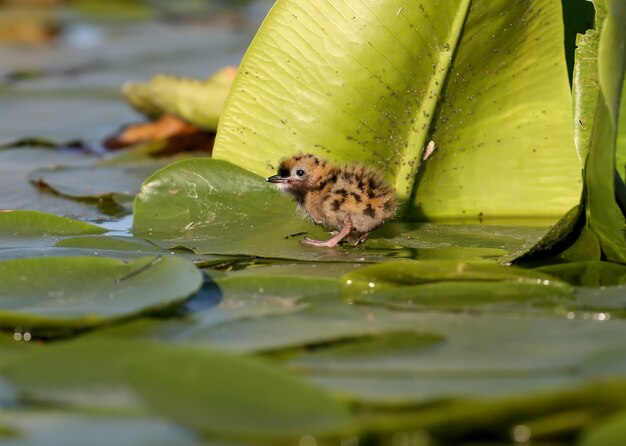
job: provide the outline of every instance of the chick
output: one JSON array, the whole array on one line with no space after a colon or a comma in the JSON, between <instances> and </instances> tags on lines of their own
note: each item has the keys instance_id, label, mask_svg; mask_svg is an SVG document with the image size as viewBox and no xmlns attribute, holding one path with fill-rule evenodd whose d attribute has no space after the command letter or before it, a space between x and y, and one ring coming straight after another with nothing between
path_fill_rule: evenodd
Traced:
<instances>
[{"instance_id":1,"label":"chick","mask_svg":"<svg viewBox=\"0 0 626 446\"><path fill-rule=\"evenodd\" d=\"M358 243L365 241L369 233L394 217L396 210L396 196L394 191L376 171L359 164L350 164L342 166L333 166L328 162L311 154L300 154L282 160L279 165L278 174L267 178L267 182L275 183L279 189L293 196L299 207L314 223L323 225L333 230L334 237L324 241L305 238L302 243L313 246L334 247L348 237Z\"/></svg>"}]
</instances>

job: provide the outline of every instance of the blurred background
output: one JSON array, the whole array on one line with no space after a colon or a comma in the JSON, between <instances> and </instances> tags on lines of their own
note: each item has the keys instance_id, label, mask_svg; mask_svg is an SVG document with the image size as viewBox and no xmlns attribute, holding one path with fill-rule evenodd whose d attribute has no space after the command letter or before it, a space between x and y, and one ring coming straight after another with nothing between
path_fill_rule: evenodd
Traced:
<instances>
[{"instance_id":1,"label":"blurred background","mask_svg":"<svg viewBox=\"0 0 626 446\"><path fill-rule=\"evenodd\" d=\"M46 138L60 143L72 141L98 141L116 131L122 124L144 120L123 99L120 90L125 81L145 81L160 73L204 79L225 65L238 65L246 49L274 1L266 0L0 0L0 144L31 137Z\"/></svg>"}]
</instances>

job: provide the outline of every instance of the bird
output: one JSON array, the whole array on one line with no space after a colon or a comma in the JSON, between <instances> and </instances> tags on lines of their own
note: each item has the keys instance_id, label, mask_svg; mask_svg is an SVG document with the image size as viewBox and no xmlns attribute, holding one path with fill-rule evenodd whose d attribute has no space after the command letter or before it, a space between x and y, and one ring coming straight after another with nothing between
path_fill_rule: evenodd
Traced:
<instances>
[{"instance_id":1,"label":"bird","mask_svg":"<svg viewBox=\"0 0 626 446\"><path fill-rule=\"evenodd\" d=\"M282 191L292 196L303 214L312 220L315 224L322 225L332 230L333 236L327 240L315 240L307 237L302 240L303 244L319 247L335 247L345 241L351 241L355 244L364 242L371 231L379 227L394 217L397 209L396 192L375 169L358 163L353 163L337 166L310 153L300 153L280 160L277 174L266 178L267 182L273 183Z\"/></svg>"}]
</instances>

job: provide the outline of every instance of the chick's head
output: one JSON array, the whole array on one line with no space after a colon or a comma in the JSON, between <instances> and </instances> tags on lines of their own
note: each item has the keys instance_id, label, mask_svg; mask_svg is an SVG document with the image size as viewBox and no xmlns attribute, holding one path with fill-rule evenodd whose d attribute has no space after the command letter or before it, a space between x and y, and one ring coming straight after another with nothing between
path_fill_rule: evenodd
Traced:
<instances>
[{"instance_id":1,"label":"chick's head","mask_svg":"<svg viewBox=\"0 0 626 446\"><path fill-rule=\"evenodd\" d=\"M305 192L315 187L321 180L324 176L327 169L326 163L315 156L310 154L299 154L294 156L281 160L278 170L278 174L267 178L268 182L275 183L279 189L295 195Z\"/></svg>"}]
</instances>

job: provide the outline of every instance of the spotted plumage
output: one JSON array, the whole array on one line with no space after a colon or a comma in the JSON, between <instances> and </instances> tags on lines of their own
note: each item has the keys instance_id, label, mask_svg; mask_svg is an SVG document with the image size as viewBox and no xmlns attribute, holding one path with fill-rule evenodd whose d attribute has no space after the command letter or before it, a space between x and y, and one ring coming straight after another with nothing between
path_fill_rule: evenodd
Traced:
<instances>
[{"instance_id":1,"label":"spotted plumage","mask_svg":"<svg viewBox=\"0 0 626 446\"><path fill-rule=\"evenodd\" d=\"M360 242L366 239L370 231L374 230L392 218L396 211L396 196L394 191L376 171L363 165L354 163L341 166L334 166L328 162L311 154L299 154L280 161L277 175L267 178L267 181L274 183L281 189L294 197L300 209L317 224L323 224L337 233L328 241L322 241L305 238L302 243L317 246L334 247L346 238Z\"/></svg>"}]
</instances>

